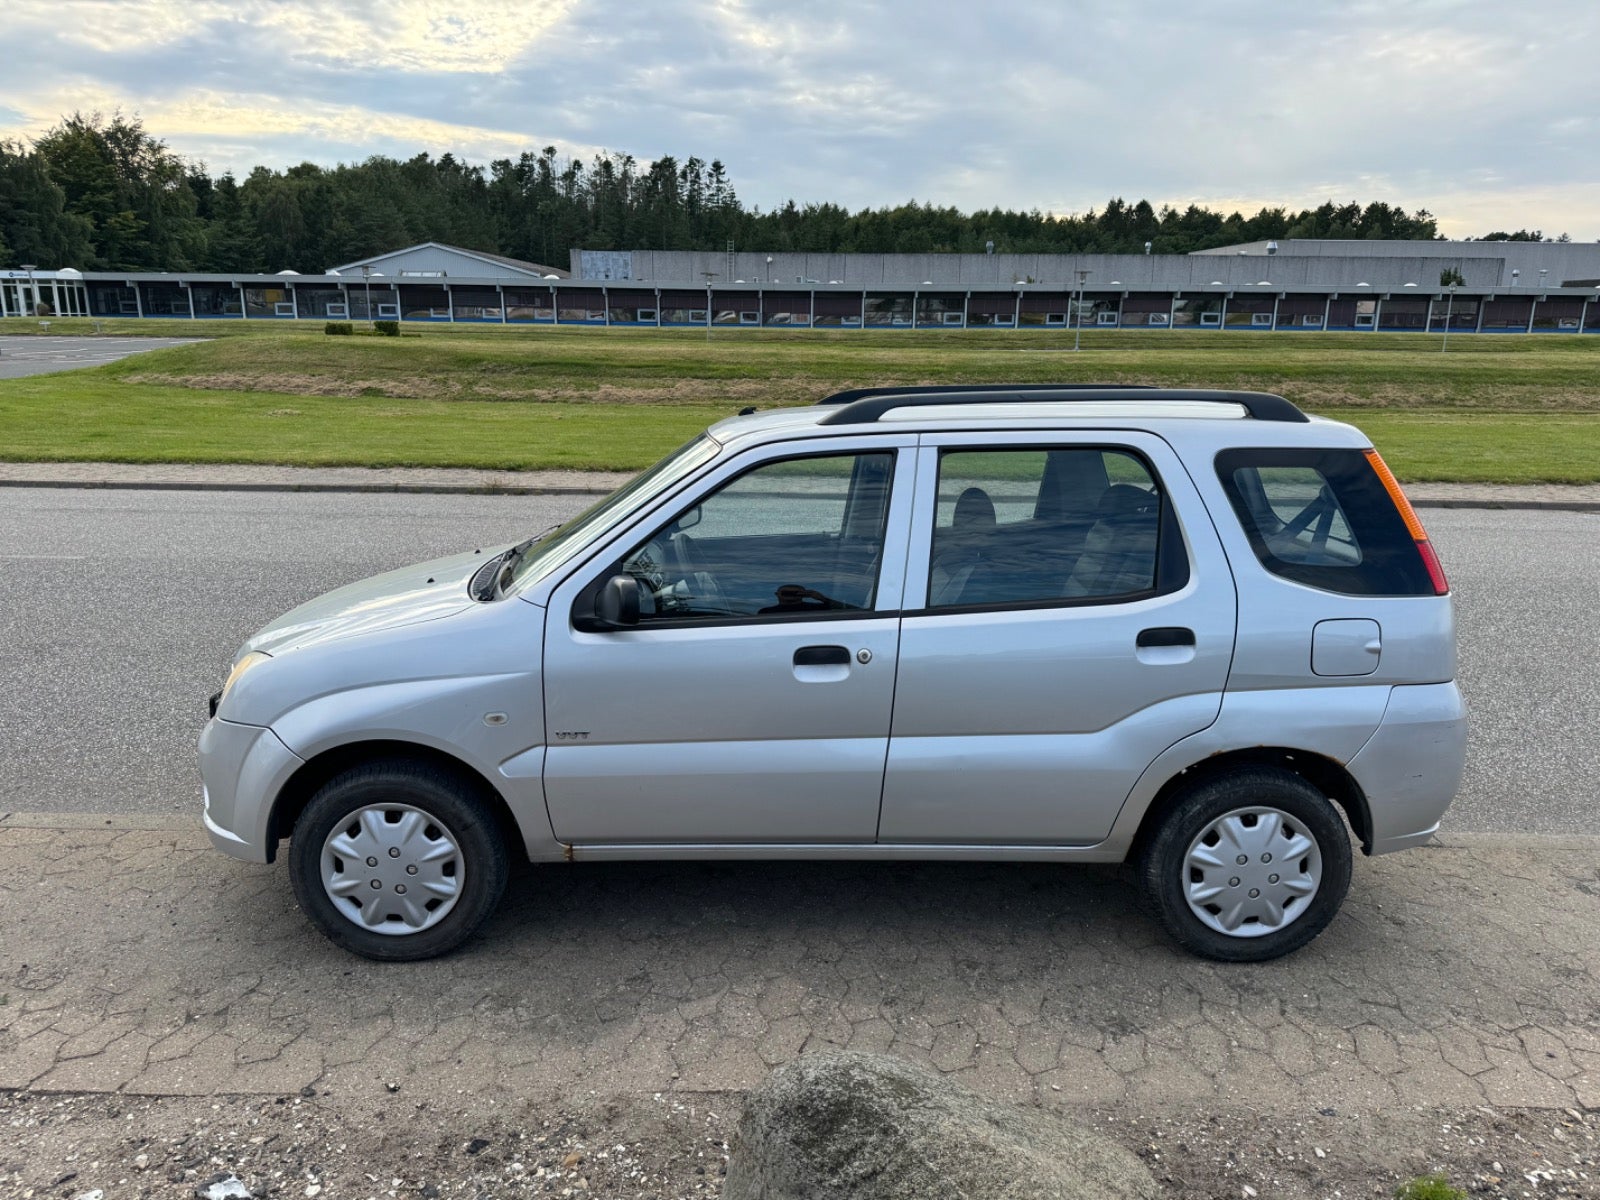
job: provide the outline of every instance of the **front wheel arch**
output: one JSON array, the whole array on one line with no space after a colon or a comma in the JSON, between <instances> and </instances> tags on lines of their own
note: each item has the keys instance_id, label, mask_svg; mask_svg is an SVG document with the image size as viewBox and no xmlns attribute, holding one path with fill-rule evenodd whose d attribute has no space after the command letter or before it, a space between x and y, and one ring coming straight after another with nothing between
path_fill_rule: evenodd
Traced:
<instances>
[{"instance_id":1,"label":"front wheel arch","mask_svg":"<svg viewBox=\"0 0 1600 1200\"><path fill-rule=\"evenodd\" d=\"M317 754L294 772L275 797L266 835L267 862L275 861L280 843L292 837L295 826L310 801L328 781L354 768L379 763L409 763L443 770L480 792L493 814L506 849L517 861L526 862L526 844L519 826L503 796L483 774L464 761L434 747L397 740L374 740L342 744Z\"/></svg>"}]
</instances>

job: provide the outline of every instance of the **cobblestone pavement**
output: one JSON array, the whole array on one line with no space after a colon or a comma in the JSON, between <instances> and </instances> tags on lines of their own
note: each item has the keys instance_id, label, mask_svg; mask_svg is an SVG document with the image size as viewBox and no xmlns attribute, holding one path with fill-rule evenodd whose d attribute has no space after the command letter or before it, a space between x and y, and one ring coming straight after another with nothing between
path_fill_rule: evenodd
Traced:
<instances>
[{"instance_id":1,"label":"cobblestone pavement","mask_svg":"<svg viewBox=\"0 0 1600 1200\"><path fill-rule=\"evenodd\" d=\"M567 471L493 471L437 468L287 467L266 465L67 463L0 463L0 486L36 486L253 490L559 493L606 493L632 477L630 473ZM1416 504L1459 507L1548 507L1600 512L1600 485L1518 485L1407 483L1406 492Z\"/></svg>"},{"instance_id":2,"label":"cobblestone pavement","mask_svg":"<svg viewBox=\"0 0 1600 1200\"><path fill-rule=\"evenodd\" d=\"M598 1094L742 1090L803 1051L831 1045L886 1050L932 1065L1000 1098L1053 1105L1250 1104L1265 1096L1352 1112L1407 1105L1600 1107L1600 839L1458 835L1409 854L1357 862L1350 901L1329 931L1304 952L1273 964L1227 967L1189 957L1168 946L1116 870L1011 865L867 864L595 864L525 870L482 936L445 961L379 966L344 954L313 932L294 906L285 870L224 860L195 832L146 820L16 815L0 823L0 1088L181 1096L294 1092L301 1088L505 1089L501 1094L557 1100Z\"/></svg>"}]
</instances>

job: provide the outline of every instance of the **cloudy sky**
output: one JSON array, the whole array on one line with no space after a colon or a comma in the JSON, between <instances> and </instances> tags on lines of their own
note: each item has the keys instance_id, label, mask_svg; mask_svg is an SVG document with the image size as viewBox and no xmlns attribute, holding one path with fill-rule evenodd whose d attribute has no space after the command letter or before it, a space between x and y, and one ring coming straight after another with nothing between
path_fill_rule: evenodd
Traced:
<instances>
[{"instance_id":1,"label":"cloudy sky","mask_svg":"<svg viewBox=\"0 0 1600 1200\"><path fill-rule=\"evenodd\" d=\"M856 209L918 199L970 209L995 206L1078 213L1113 197L1230 208L1378 199L1432 211L1450 236L1524 227L1600 240L1600 108L1595 105L1600 13L1596 0L1348 0L1342 4L1132 3L1092 0L785 0L4 0L0 15L0 137L34 137L71 110L135 113L174 149L219 171L447 151L480 163L549 145L586 157L602 147L647 160L663 154L722 158L746 204L832 199Z\"/></svg>"}]
</instances>

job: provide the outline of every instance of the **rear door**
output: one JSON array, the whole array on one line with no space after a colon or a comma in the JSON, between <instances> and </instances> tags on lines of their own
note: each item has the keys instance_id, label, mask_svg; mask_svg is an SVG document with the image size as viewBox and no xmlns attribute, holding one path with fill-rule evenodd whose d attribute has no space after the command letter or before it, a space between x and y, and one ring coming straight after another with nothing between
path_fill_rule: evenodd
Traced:
<instances>
[{"instance_id":1,"label":"rear door","mask_svg":"<svg viewBox=\"0 0 1600 1200\"><path fill-rule=\"evenodd\" d=\"M923 435L897 686L879 837L885 843L1089 845L1104 839L1138 776L1169 745L1213 723L1219 710L1234 646L1236 602L1233 578L1205 508L1173 450L1154 435L1118 431L1088 434Z\"/></svg>"}]
</instances>

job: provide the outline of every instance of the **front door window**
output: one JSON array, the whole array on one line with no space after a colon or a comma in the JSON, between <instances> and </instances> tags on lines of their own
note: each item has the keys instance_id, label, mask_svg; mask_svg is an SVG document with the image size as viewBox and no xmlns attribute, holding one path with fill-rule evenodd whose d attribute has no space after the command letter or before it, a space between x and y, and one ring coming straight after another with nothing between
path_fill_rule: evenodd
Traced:
<instances>
[{"instance_id":1,"label":"front door window","mask_svg":"<svg viewBox=\"0 0 1600 1200\"><path fill-rule=\"evenodd\" d=\"M887 452L801 458L769 463L743 474L675 518L625 555L619 569L642 584L641 625L672 623L688 620L735 621L870 611L874 606L892 483L893 456Z\"/></svg>"}]
</instances>

